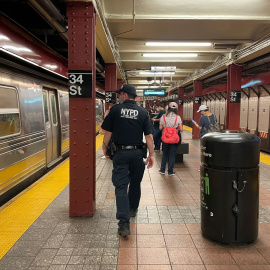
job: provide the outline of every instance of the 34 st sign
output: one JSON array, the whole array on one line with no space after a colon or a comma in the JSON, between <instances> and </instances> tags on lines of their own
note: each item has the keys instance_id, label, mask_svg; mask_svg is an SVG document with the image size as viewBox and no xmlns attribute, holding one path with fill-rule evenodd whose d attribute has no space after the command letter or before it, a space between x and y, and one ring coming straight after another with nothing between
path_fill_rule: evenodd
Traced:
<instances>
[{"instance_id":1,"label":"34 st sign","mask_svg":"<svg viewBox=\"0 0 270 270\"><path fill-rule=\"evenodd\" d=\"M92 71L70 70L68 74L69 82L69 98L91 98L92 96Z\"/></svg>"}]
</instances>

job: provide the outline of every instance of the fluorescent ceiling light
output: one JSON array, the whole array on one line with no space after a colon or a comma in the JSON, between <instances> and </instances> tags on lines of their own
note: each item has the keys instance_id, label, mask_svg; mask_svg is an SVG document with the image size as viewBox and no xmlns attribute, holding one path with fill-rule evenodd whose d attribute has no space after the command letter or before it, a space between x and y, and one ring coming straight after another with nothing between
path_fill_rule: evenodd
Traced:
<instances>
[{"instance_id":1,"label":"fluorescent ceiling light","mask_svg":"<svg viewBox=\"0 0 270 270\"><path fill-rule=\"evenodd\" d=\"M194 46L192 47L197 46L212 46L212 43L204 42L146 42L145 46Z\"/></svg>"},{"instance_id":2,"label":"fluorescent ceiling light","mask_svg":"<svg viewBox=\"0 0 270 270\"><path fill-rule=\"evenodd\" d=\"M151 70L154 71L174 71L176 70L176 66L162 66L164 67L160 66L151 66Z\"/></svg>"},{"instance_id":3,"label":"fluorescent ceiling light","mask_svg":"<svg viewBox=\"0 0 270 270\"><path fill-rule=\"evenodd\" d=\"M196 57L199 55L195 53L146 53L142 55L144 56L142 57L166 57L170 58L174 57L178 58L176 57Z\"/></svg>"},{"instance_id":4,"label":"fluorescent ceiling light","mask_svg":"<svg viewBox=\"0 0 270 270\"><path fill-rule=\"evenodd\" d=\"M164 75L162 74L167 75L175 74L175 73L174 71L170 72L166 71L167 72L157 71L150 71L146 72L139 72L139 74L144 75L153 75L157 74L158 75Z\"/></svg>"}]
</instances>

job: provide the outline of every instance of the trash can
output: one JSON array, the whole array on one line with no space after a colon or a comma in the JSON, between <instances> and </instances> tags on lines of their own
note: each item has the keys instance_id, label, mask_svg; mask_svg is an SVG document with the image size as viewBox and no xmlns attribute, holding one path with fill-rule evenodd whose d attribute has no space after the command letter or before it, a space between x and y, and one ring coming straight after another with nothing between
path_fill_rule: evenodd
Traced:
<instances>
[{"instance_id":1,"label":"trash can","mask_svg":"<svg viewBox=\"0 0 270 270\"><path fill-rule=\"evenodd\" d=\"M202 234L205 238L225 244L238 245L251 243L257 238L258 234L259 200L259 169L260 147L260 139L253 134L234 131L224 131L219 133L217 132L207 134L201 138L201 144L200 190L201 196L201 228Z\"/></svg>"}]
</instances>

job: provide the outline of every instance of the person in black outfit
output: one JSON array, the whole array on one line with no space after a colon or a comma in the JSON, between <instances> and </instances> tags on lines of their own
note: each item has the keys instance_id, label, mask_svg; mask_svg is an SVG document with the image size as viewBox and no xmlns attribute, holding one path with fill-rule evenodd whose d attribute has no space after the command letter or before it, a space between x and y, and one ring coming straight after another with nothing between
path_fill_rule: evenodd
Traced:
<instances>
[{"instance_id":1,"label":"person in black outfit","mask_svg":"<svg viewBox=\"0 0 270 270\"><path fill-rule=\"evenodd\" d=\"M161 141L162 132L159 128L159 125L160 119L162 116L162 115L166 113L166 112L163 107L161 103L157 103L156 106L156 111L158 111L159 112L157 116L153 117L151 120L153 121L154 131L153 137L154 139L154 146L155 144L154 150L156 151L160 151Z\"/></svg>"},{"instance_id":2,"label":"person in black outfit","mask_svg":"<svg viewBox=\"0 0 270 270\"><path fill-rule=\"evenodd\" d=\"M141 195L141 189L140 184L142 180L145 168L145 164L143 160L142 145L144 133L149 153L149 155L146 161L147 168L153 167L154 163L154 147L151 123L148 116L147 110L137 105L134 99L137 95L134 86L126 84L121 89L116 91L116 93L120 93L120 97L123 103L112 107L108 115L104 120L102 127L105 131L102 148L105 156L109 158L106 149L112 135L117 148L117 150L113 158L113 162L112 181L115 187L116 203L117 209L116 218L119 220L118 225L118 234L124 236L129 235L130 233L129 225L130 221L130 217L136 216L137 211Z\"/></svg>"}]
</instances>

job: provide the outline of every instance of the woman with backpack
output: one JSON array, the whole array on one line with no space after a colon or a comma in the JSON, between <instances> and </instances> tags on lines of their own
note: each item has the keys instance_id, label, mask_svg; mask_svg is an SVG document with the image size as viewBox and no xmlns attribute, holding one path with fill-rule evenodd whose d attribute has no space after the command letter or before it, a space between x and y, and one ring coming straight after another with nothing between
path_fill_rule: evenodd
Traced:
<instances>
[{"instance_id":1,"label":"woman with backpack","mask_svg":"<svg viewBox=\"0 0 270 270\"><path fill-rule=\"evenodd\" d=\"M209 108L205 105L201 105L199 108L198 113L201 113L199 124L197 124L194 120L193 122L196 128L198 128L200 131L199 135L200 139L207 133L210 132L215 132L220 131L218 123L215 115L209 111Z\"/></svg>"},{"instance_id":2,"label":"woman with backpack","mask_svg":"<svg viewBox=\"0 0 270 270\"><path fill-rule=\"evenodd\" d=\"M209 132L216 132L220 131L219 124L218 126L217 120L215 115L209 111L209 108L205 105L201 105L198 110L197 113L201 113L199 124L192 120L196 128L198 128L200 131L199 135L200 139L206 134ZM198 170L196 171L200 171L200 167L196 169Z\"/></svg>"},{"instance_id":3,"label":"woman with backpack","mask_svg":"<svg viewBox=\"0 0 270 270\"><path fill-rule=\"evenodd\" d=\"M162 138L162 147L163 153L159 173L164 175L167 161L168 159L168 175L171 176L175 175L175 172L173 170L175 162L175 156L179 143L181 143L180 134L183 130L183 126L181 118L178 114L177 116L178 107L177 103L171 102L168 106L166 113L160 118L160 122L159 129L163 131Z\"/></svg>"}]
</instances>

